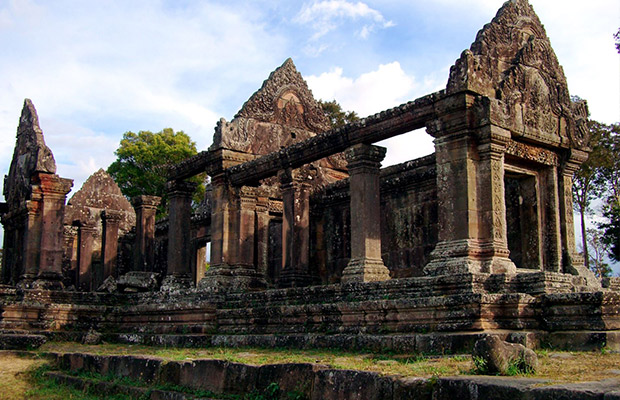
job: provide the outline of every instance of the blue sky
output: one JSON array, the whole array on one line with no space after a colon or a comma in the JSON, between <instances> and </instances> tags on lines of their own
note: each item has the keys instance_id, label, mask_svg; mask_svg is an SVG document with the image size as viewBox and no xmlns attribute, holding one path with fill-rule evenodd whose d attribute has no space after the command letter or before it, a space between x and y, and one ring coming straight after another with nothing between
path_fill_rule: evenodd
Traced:
<instances>
[{"instance_id":1,"label":"blue sky","mask_svg":"<svg viewBox=\"0 0 620 400\"><path fill-rule=\"evenodd\" d=\"M218 118L230 119L269 74L290 56L318 98L338 100L346 109L357 111L363 117L445 87L449 68L474 39L478 30L493 17L503 1L483 0L387 0L377 1L331 0L299 1L139 0L75 1L0 0L0 161L0 171L7 174L24 97L34 100L47 143L54 153L61 176L75 179L74 191L99 167L106 168L114 159L114 152L124 131L159 130L168 127L187 132L197 143L199 150L208 148ZM620 121L620 59L614 48L612 36L620 24L620 4L615 0L530 0L545 27L566 74L571 92L589 101L592 118L608 123ZM387 164L414 158L432 151L431 139L422 131L389 140Z\"/></svg>"}]
</instances>

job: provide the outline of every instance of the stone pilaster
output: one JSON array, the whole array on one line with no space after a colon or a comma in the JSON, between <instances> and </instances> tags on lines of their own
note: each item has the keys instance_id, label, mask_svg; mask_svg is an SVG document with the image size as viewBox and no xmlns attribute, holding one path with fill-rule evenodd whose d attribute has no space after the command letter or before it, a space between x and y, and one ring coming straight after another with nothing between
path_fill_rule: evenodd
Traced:
<instances>
[{"instance_id":1,"label":"stone pilaster","mask_svg":"<svg viewBox=\"0 0 620 400\"><path fill-rule=\"evenodd\" d=\"M310 185L295 178L292 169L282 170L278 175L281 185L283 208L282 241L282 270L280 274L278 285L282 287L288 287L307 286L312 280L309 271L309 245L310 241L309 224L309 205Z\"/></svg>"},{"instance_id":2,"label":"stone pilaster","mask_svg":"<svg viewBox=\"0 0 620 400\"><path fill-rule=\"evenodd\" d=\"M480 251L479 257L481 261L481 272L494 273L516 273L516 267L509 257L506 214L504 156L507 144L511 137L510 132L495 126L490 125L480 129L482 137L477 149L479 158L476 177L477 181L477 195L479 214L478 236Z\"/></svg>"},{"instance_id":3,"label":"stone pilaster","mask_svg":"<svg viewBox=\"0 0 620 400\"><path fill-rule=\"evenodd\" d=\"M197 186L195 183L183 181L171 181L167 183L167 188L169 199L169 218L167 266L167 275L162 285L162 290L173 287L178 288L189 287L193 285L193 279L191 271L191 264L192 250L190 233L191 225L191 217L192 211L191 206L192 196Z\"/></svg>"},{"instance_id":4,"label":"stone pilaster","mask_svg":"<svg viewBox=\"0 0 620 400\"><path fill-rule=\"evenodd\" d=\"M154 263L154 247L155 227L156 211L161 201L161 197L142 195L132 198L132 204L136 213L136 233L134 249L134 270L152 272Z\"/></svg>"},{"instance_id":5,"label":"stone pilaster","mask_svg":"<svg viewBox=\"0 0 620 400\"><path fill-rule=\"evenodd\" d=\"M342 283L380 281L390 279L389 271L383 262L381 255L381 216L380 193L380 162L385 158L386 148L364 144L358 144L348 149L345 153L348 165L350 188L351 234L351 257L347 267L343 270Z\"/></svg>"},{"instance_id":6,"label":"stone pilaster","mask_svg":"<svg viewBox=\"0 0 620 400\"><path fill-rule=\"evenodd\" d=\"M103 227L102 254L104 272L103 279L104 280L111 276L117 278L116 266L117 268L118 251L119 225L123 215L122 212L115 210L105 210L101 212L101 216Z\"/></svg>"},{"instance_id":7,"label":"stone pilaster","mask_svg":"<svg viewBox=\"0 0 620 400\"><path fill-rule=\"evenodd\" d=\"M73 184L73 180L61 178L54 174L46 173L37 173L33 180L38 183L41 194L41 203L40 210L42 214L41 221L40 260L35 287L47 289L63 289L62 262L63 222L66 196L69 192Z\"/></svg>"}]
</instances>

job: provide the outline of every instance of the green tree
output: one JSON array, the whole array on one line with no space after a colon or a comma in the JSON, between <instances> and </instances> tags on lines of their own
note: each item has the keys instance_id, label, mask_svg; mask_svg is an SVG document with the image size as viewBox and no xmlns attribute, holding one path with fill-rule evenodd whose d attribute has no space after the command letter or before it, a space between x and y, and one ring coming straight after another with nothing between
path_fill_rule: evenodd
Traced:
<instances>
[{"instance_id":1,"label":"green tree","mask_svg":"<svg viewBox=\"0 0 620 400\"><path fill-rule=\"evenodd\" d=\"M606 135L608 135L609 129L607 125L592 120L589 121L590 139L590 146L592 150L587 161L583 163L575 175L573 183L573 202L575 210L579 212L582 237L582 246L586 267L589 267L590 258L588 248L586 224L586 216L592 212L590 205L593 200L600 197L604 193L605 187L601 171L602 166L607 164L610 156L607 148L604 144Z\"/></svg>"},{"instance_id":2,"label":"green tree","mask_svg":"<svg viewBox=\"0 0 620 400\"><path fill-rule=\"evenodd\" d=\"M590 268L598 278L602 278L611 276L612 270L606 261L606 257L609 251L609 244L603 240L603 233L600 229L587 228L588 246L592 250L589 256L590 258L589 262Z\"/></svg>"},{"instance_id":3,"label":"green tree","mask_svg":"<svg viewBox=\"0 0 620 400\"><path fill-rule=\"evenodd\" d=\"M603 197L605 204L603 208L603 214L608 221L598 225L604 232L602 240L609 245L609 256L616 261L620 261L620 124L616 123L607 127L606 133L601 140L601 145L605 148L608 155L605 159L600 168L600 179L605 189Z\"/></svg>"},{"instance_id":4,"label":"green tree","mask_svg":"<svg viewBox=\"0 0 620 400\"><path fill-rule=\"evenodd\" d=\"M356 121L360 119L356 112L352 111L343 111L341 105L334 100L328 101L319 100L318 102L326 116L328 117L332 125L332 127L337 128Z\"/></svg>"},{"instance_id":5,"label":"green tree","mask_svg":"<svg viewBox=\"0 0 620 400\"><path fill-rule=\"evenodd\" d=\"M137 133L128 132L124 134L119 147L115 152L117 159L108 168L108 172L114 179L119 186L123 194L129 198L140 195L153 195L162 197L162 201L158 211L158 216L167 215L167 195L165 187L169 170L171 166L197 153L196 145L187 134L181 131L175 133L173 129L167 128L159 132L141 131ZM194 177L190 180L199 184L193 199L196 205L204 198L204 175Z\"/></svg>"}]
</instances>

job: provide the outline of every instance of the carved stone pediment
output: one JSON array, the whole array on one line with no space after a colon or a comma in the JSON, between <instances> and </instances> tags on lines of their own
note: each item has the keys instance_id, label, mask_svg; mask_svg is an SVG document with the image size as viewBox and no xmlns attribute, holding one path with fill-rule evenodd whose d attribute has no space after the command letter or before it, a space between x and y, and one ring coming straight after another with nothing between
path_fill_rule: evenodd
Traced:
<instances>
[{"instance_id":1,"label":"carved stone pediment","mask_svg":"<svg viewBox=\"0 0 620 400\"><path fill-rule=\"evenodd\" d=\"M297 71L292 60L288 58L282 65L270 74L269 78L265 80L261 88L250 97L235 116L232 121L228 122L223 119L217 125L212 148L223 148L264 155L313 136L330 128L329 121L314 98L301 74Z\"/></svg>"},{"instance_id":2,"label":"carved stone pediment","mask_svg":"<svg viewBox=\"0 0 620 400\"><path fill-rule=\"evenodd\" d=\"M527 0L509 0L498 12L495 18L480 31L470 49L463 52L460 58L451 69L446 92L472 91L499 101L504 115L502 119L515 137L523 137L528 140L548 145L564 147L572 146L581 147L586 145L587 139L579 129L575 112L580 113L585 105L574 105L571 101L564 73L552 48L543 26Z\"/></svg>"}]
</instances>

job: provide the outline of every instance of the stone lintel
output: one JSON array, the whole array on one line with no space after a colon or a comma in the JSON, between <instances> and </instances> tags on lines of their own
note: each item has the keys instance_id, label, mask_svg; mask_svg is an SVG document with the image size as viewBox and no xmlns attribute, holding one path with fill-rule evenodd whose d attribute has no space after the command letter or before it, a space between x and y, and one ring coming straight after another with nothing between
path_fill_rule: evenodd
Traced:
<instances>
[{"instance_id":1,"label":"stone lintel","mask_svg":"<svg viewBox=\"0 0 620 400\"><path fill-rule=\"evenodd\" d=\"M166 182L166 188L169 198L176 197L191 197L195 191L198 184L194 182L192 182L181 180L174 180Z\"/></svg>"}]
</instances>

